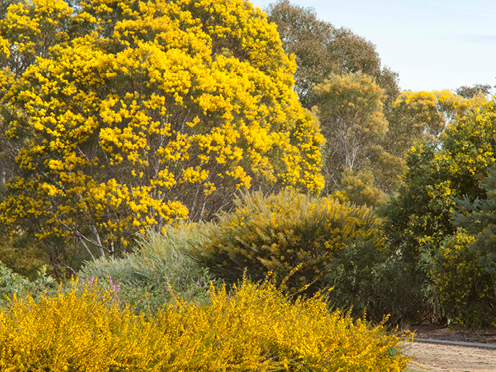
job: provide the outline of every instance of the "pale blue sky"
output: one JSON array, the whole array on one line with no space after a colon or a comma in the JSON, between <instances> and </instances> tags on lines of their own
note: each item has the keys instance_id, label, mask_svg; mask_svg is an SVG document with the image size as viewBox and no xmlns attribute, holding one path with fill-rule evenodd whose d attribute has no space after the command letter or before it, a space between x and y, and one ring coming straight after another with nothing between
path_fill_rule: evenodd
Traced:
<instances>
[{"instance_id":1,"label":"pale blue sky","mask_svg":"<svg viewBox=\"0 0 496 372\"><path fill-rule=\"evenodd\" d=\"M462 85L485 84L496 85L496 0L474 0L470 1L450 0L329 0L290 0L292 3L315 9L319 18L329 22L338 27L344 26L374 43L383 63L399 73L401 88L415 90L454 89ZM251 0L254 5L263 9L273 1L261 0Z\"/></svg>"}]
</instances>

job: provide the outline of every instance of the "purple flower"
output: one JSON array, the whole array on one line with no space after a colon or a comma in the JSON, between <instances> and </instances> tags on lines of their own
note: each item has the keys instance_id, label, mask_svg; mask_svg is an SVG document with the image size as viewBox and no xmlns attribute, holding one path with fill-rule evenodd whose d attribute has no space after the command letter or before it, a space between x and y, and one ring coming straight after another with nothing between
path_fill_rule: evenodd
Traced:
<instances>
[{"instance_id":1,"label":"purple flower","mask_svg":"<svg viewBox=\"0 0 496 372\"><path fill-rule=\"evenodd\" d=\"M116 293L118 293L120 291L121 285L123 283L119 282L116 286L114 283L112 279L113 278L109 278L110 283L112 290Z\"/></svg>"}]
</instances>

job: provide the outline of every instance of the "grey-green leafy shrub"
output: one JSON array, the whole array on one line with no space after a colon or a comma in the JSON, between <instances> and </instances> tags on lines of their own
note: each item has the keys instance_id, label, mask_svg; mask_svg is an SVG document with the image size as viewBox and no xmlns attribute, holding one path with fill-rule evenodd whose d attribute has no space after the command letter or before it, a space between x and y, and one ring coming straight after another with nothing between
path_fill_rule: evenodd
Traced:
<instances>
[{"instance_id":1,"label":"grey-green leafy shrub","mask_svg":"<svg viewBox=\"0 0 496 372\"><path fill-rule=\"evenodd\" d=\"M51 292L55 293L58 288L58 284L51 277L46 275L46 267L43 266L39 271L36 279L32 280L14 272L9 268L5 266L1 261L0 263L0 304L4 305L10 301L14 296L19 297L23 297L27 295L31 296L36 300L43 294L47 292Z\"/></svg>"},{"instance_id":2,"label":"grey-green leafy shrub","mask_svg":"<svg viewBox=\"0 0 496 372\"><path fill-rule=\"evenodd\" d=\"M113 289L122 301L132 303L139 311L143 310L153 312L176 296L197 302L206 301L210 284L215 278L204 268L200 267L186 252L187 248L192 244L201 244L202 238L196 225L178 227L168 227L166 234L161 234L151 231L138 240L138 248L133 252L128 254L123 258L107 260L100 259L88 263L80 270L80 278L91 281L96 279L105 287Z\"/></svg>"},{"instance_id":3,"label":"grey-green leafy shrub","mask_svg":"<svg viewBox=\"0 0 496 372\"><path fill-rule=\"evenodd\" d=\"M204 230L206 241L196 245L192 252L203 266L208 267L213 274L231 284L240 280L245 272L248 277L256 281L263 280L270 274L278 286L283 283L289 293L299 293L312 294L328 286L324 277L333 258L348 245L358 241L367 241L377 248L381 247L383 243L374 215L371 210L365 207L358 207L329 198L318 198L286 191L276 195L264 196L260 193L247 194L236 201L236 211L219 215L218 222L206 224Z\"/></svg>"}]
</instances>

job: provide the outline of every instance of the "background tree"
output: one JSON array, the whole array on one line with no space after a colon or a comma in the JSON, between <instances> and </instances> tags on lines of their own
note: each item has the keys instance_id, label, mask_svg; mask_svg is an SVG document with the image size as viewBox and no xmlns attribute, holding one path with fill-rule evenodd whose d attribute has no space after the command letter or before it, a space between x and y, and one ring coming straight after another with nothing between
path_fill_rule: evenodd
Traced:
<instances>
[{"instance_id":1,"label":"background tree","mask_svg":"<svg viewBox=\"0 0 496 372\"><path fill-rule=\"evenodd\" d=\"M3 100L10 116L4 116L2 139L14 152L18 175L7 180L7 189L0 206L0 220L3 224L33 230L42 241L63 245L73 238L85 247L88 255L118 254L128 246L136 232L150 226L159 230L177 219L204 219L221 209L229 209L236 193L254 186L263 190L278 190L286 186L308 192L319 192L323 185L319 150L323 140L311 116L302 109L292 91L295 65L282 50L275 26L270 25L264 15L242 1L227 2L220 0L143 3L139 1L83 1L74 10L61 0L50 2L26 2L8 8L9 16L1 22L5 29L19 28L26 13L39 14L39 23L31 18L27 33L20 29L14 34L1 34L4 64L0 76L9 82ZM65 25L55 30L57 42L40 55L36 50L39 26L56 22ZM24 39L27 50L36 57L18 64L15 43Z\"/></svg>"},{"instance_id":2,"label":"background tree","mask_svg":"<svg viewBox=\"0 0 496 372\"><path fill-rule=\"evenodd\" d=\"M343 113L330 112L342 104L335 101L324 103L333 93L324 96L323 91L316 88L326 84L326 79L337 79L337 76L350 76L355 73L358 77L357 81L364 78L368 80L367 84L373 84L383 90L379 100L375 100L373 104L380 104L381 125L386 126L388 117L392 115L392 104L400 93L398 85L398 75L386 67L382 68L380 59L374 45L369 41L355 34L351 30L344 28L337 29L330 23L319 20L314 9L293 5L287 0L281 0L268 6L266 10L270 21L276 23L286 53L294 56L298 67L295 74L295 89L303 106L309 108L316 106L321 110L315 111L325 129L331 120L329 115L339 116ZM324 156L327 160L326 173L327 180L326 193L346 189L348 197L359 203L383 202L385 195L395 191L399 183L399 175L403 170L403 161L397 156L384 151L383 136L377 136L370 132L365 136L363 130L355 136L359 137L368 137L366 146L360 141L351 138L353 130L348 130L348 143L344 146L344 134L339 135L328 133L332 128L327 128L327 142L323 150ZM364 120L378 121L367 114L360 114L353 120L350 108L349 124L356 119L355 126L359 128L364 126ZM344 166L336 158L352 160L355 156L360 166L348 166L348 172L343 179ZM356 96L358 100L370 99ZM347 184L341 184L341 180L345 180ZM355 142L351 149L350 142ZM337 100L343 98L343 93Z\"/></svg>"},{"instance_id":3,"label":"background tree","mask_svg":"<svg viewBox=\"0 0 496 372\"><path fill-rule=\"evenodd\" d=\"M327 183L325 192L329 194L336 190L348 190L348 196L355 195L353 200L361 204L369 201L382 199L381 190L378 189L371 170L379 165L387 156L380 144L388 129L388 124L382 112L383 106L384 90L377 85L372 77L359 72L343 75L331 74L325 82L315 87L315 100L317 104L314 109L320 119L322 132L326 138L327 144L323 152L324 160L323 168ZM362 196L358 196L357 191L361 190Z\"/></svg>"},{"instance_id":4,"label":"background tree","mask_svg":"<svg viewBox=\"0 0 496 372\"><path fill-rule=\"evenodd\" d=\"M490 85L486 84L475 84L472 86L462 86L458 88L455 90L456 94L461 96L465 98L471 98L481 93L484 95L488 95L491 94L491 90L492 88Z\"/></svg>"},{"instance_id":5,"label":"background tree","mask_svg":"<svg viewBox=\"0 0 496 372\"><path fill-rule=\"evenodd\" d=\"M311 108L311 93L315 84L321 83L331 71L342 68L336 66L338 60L330 58L329 48L334 39L336 30L330 23L319 20L313 8L306 8L291 4L288 0L284 0L268 5L266 11L270 22L274 22L277 26L277 30L280 36L283 48L288 55L293 55L298 66L294 75L295 81L295 91L304 107Z\"/></svg>"},{"instance_id":6,"label":"background tree","mask_svg":"<svg viewBox=\"0 0 496 372\"><path fill-rule=\"evenodd\" d=\"M440 91L421 91L417 92L409 91L405 91L401 93L393 104L391 115L389 115L389 135L383 146L392 154L402 157L407 150L416 142L426 140L434 143L439 141L439 136L452 121L463 116L470 108L479 106L486 102L484 95L479 94L469 98L465 98L448 90Z\"/></svg>"},{"instance_id":7,"label":"background tree","mask_svg":"<svg viewBox=\"0 0 496 372\"><path fill-rule=\"evenodd\" d=\"M331 73L341 74L362 72L375 78L377 83L384 89L387 96L385 100L387 114L392 103L400 93L397 80L399 75L386 67L381 68L381 61L373 43L355 34L351 30L344 28L337 29L330 23L319 20L314 9L299 6L292 4L287 0L280 0L268 6L265 10L267 12L269 21L277 24L283 47L287 54L294 55L298 67L295 74L295 89L303 106L310 109L314 104L312 93L313 87L324 82Z\"/></svg>"}]
</instances>

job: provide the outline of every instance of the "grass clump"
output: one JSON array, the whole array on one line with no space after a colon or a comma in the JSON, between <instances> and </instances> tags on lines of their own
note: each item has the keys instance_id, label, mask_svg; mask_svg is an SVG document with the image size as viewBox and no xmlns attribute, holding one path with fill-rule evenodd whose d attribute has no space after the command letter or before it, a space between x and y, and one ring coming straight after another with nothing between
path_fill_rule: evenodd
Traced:
<instances>
[{"instance_id":1,"label":"grass clump","mask_svg":"<svg viewBox=\"0 0 496 372\"><path fill-rule=\"evenodd\" d=\"M216 282L214 277L208 273L208 269L202 268L190 257L184 252L192 244L201 244L202 238L195 225L185 226L179 228L169 227L165 235L150 231L138 241L138 249L122 258L109 260L101 259L87 263L80 271L79 276L82 280L91 281L97 278L100 285L112 290L118 295L122 302L133 304L138 311L155 311L172 299L171 292L179 294L184 299L200 302L207 300L210 282Z\"/></svg>"},{"instance_id":2,"label":"grass clump","mask_svg":"<svg viewBox=\"0 0 496 372\"><path fill-rule=\"evenodd\" d=\"M381 327L369 328L361 320L355 321L339 312L330 313L325 304L319 297L291 302L271 284L266 282L259 285L244 280L229 294L224 287L209 289L209 303L201 305L178 298L174 303L160 309L155 314L137 315L132 307L121 308L112 291L100 292L97 286L87 284L82 288L74 283L68 291L52 298L43 298L38 304L29 296L24 300L14 298L6 311L0 312L0 369L4 371L123 371L342 371L402 371L406 365L406 358L392 351L398 350L399 339L395 336L386 334Z\"/></svg>"}]
</instances>

